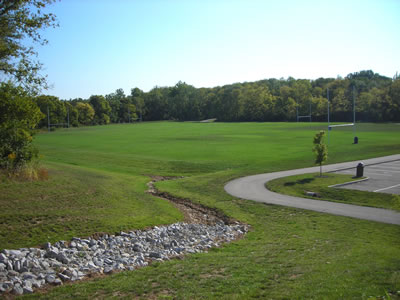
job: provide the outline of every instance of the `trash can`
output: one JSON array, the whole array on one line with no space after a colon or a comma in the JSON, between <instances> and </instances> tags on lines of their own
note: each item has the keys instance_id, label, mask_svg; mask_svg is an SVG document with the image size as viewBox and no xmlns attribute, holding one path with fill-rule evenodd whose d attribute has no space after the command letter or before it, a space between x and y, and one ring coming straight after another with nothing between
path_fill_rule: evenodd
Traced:
<instances>
[{"instance_id":1,"label":"trash can","mask_svg":"<svg viewBox=\"0 0 400 300\"><path fill-rule=\"evenodd\" d=\"M358 137L356 137L358 136L354 137L354 144L358 144Z\"/></svg>"},{"instance_id":2,"label":"trash can","mask_svg":"<svg viewBox=\"0 0 400 300\"><path fill-rule=\"evenodd\" d=\"M357 169L356 173L356 177L363 177L364 167L364 165L361 161L357 166L356 171Z\"/></svg>"}]
</instances>

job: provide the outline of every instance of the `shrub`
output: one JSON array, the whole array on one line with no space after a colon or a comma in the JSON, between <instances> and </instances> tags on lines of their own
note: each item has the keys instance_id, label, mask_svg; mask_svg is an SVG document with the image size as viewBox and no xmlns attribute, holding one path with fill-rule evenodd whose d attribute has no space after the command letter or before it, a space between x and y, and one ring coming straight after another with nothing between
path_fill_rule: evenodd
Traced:
<instances>
[{"instance_id":1,"label":"shrub","mask_svg":"<svg viewBox=\"0 0 400 300\"><path fill-rule=\"evenodd\" d=\"M32 144L35 128L40 120L44 116L40 111L38 107L29 94L21 88L13 86L11 83L0 83L0 168L9 170L17 170L38 157L38 151Z\"/></svg>"}]
</instances>

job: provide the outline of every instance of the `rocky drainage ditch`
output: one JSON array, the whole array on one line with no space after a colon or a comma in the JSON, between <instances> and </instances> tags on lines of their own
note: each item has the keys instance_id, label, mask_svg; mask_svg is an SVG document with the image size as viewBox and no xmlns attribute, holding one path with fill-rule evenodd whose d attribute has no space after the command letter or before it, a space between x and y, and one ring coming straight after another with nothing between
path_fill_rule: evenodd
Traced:
<instances>
[{"instance_id":1,"label":"rocky drainage ditch","mask_svg":"<svg viewBox=\"0 0 400 300\"><path fill-rule=\"evenodd\" d=\"M173 197L168 194L159 192L154 186L155 181L175 179L170 177L155 176L148 186L148 192L158 197L171 201L184 215L184 221L165 226L156 226L147 230L138 230L120 233L116 235L105 234L97 238L74 238L70 241L60 241L53 244L47 243L41 248L23 248L16 250L2 250L0 254L0 295L33 293L36 289L45 288L52 285L61 285L66 282L74 282L95 274L108 274L119 271L132 270L146 266L153 261L162 261L181 256L188 253L196 253L205 252L209 249L238 239L248 232L249 226L227 217L220 212L186 200Z\"/></svg>"}]
</instances>

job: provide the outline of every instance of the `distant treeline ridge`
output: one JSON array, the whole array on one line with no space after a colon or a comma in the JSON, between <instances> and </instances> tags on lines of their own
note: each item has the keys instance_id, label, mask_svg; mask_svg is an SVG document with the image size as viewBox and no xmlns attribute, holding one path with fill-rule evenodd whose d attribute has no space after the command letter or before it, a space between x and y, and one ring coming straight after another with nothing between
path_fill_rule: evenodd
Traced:
<instances>
[{"instance_id":1,"label":"distant treeline ridge","mask_svg":"<svg viewBox=\"0 0 400 300\"><path fill-rule=\"evenodd\" d=\"M400 121L400 79L397 75L392 78L385 77L371 71L362 71L350 74L344 78L320 78L315 80L297 79L290 77L286 79L269 79L253 82L237 83L220 87L208 88L196 88L183 82L178 82L174 87L155 87L148 92L144 92L138 88L133 88L130 95L125 95L122 89L107 95L94 95L87 99L81 99L61 100L54 96L42 95L35 98L40 110L47 116L41 120L39 127L47 127L49 122L53 124L61 124L69 122L70 126L90 125L131 122L140 119L147 121L164 120L195 121L205 119L216 118L220 121L232 122L249 121L296 121L296 115L309 115L311 110L312 121L327 121L327 115L328 89L330 102L330 115L332 121L352 122L353 108L353 96L356 101L356 121L377 122Z\"/></svg>"}]
</instances>

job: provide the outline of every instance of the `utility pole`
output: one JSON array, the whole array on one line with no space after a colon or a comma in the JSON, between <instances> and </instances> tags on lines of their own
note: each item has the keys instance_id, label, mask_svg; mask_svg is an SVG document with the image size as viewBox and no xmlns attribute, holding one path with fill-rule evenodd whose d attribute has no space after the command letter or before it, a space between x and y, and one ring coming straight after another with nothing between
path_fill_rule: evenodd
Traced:
<instances>
[{"instance_id":1,"label":"utility pole","mask_svg":"<svg viewBox=\"0 0 400 300\"><path fill-rule=\"evenodd\" d=\"M49 112L49 108L47 105L47 109L48 123L48 131L50 131L50 119Z\"/></svg>"},{"instance_id":2,"label":"utility pole","mask_svg":"<svg viewBox=\"0 0 400 300\"><path fill-rule=\"evenodd\" d=\"M356 118L355 103L355 86L353 86L353 125L354 123L353 128L354 137L356 137Z\"/></svg>"},{"instance_id":3,"label":"utility pole","mask_svg":"<svg viewBox=\"0 0 400 300\"><path fill-rule=\"evenodd\" d=\"M328 145L329 147L330 137L330 109L329 92L329 88L327 88L327 97L328 101L327 106L327 111L328 127Z\"/></svg>"}]
</instances>

